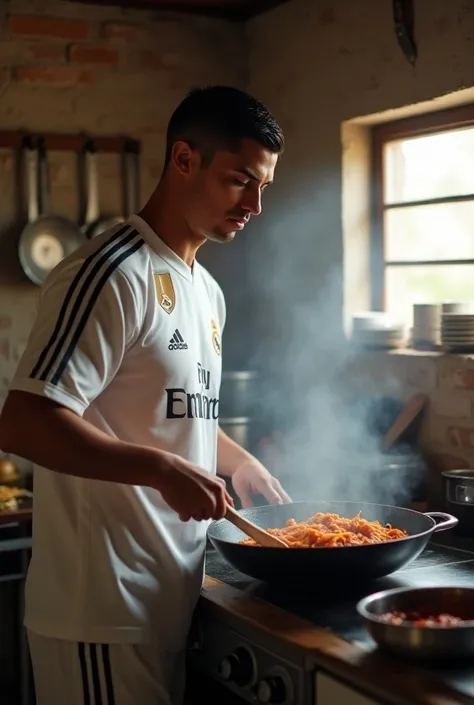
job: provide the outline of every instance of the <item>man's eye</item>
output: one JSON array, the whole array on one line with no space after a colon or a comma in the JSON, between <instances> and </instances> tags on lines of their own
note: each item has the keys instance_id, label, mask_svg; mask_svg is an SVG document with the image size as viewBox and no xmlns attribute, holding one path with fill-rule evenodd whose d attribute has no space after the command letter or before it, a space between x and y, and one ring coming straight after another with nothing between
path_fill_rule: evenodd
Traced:
<instances>
[{"instance_id":1,"label":"man's eye","mask_svg":"<svg viewBox=\"0 0 474 705\"><path fill-rule=\"evenodd\" d=\"M239 186L244 187L248 184L248 181L242 181L241 179L235 178L234 181L235 184Z\"/></svg>"}]
</instances>

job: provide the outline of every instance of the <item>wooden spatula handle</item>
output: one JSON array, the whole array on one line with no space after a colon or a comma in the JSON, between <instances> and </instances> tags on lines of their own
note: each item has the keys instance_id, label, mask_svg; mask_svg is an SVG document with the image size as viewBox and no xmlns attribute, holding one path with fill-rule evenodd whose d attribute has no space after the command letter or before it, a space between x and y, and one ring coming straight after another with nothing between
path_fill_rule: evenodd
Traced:
<instances>
[{"instance_id":1,"label":"wooden spatula handle","mask_svg":"<svg viewBox=\"0 0 474 705\"><path fill-rule=\"evenodd\" d=\"M385 435L382 442L382 449L385 451L389 450L402 434L414 420L422 410L425 404L427 399L426 395L418 394L413 396L407 401L399 415Z\"/></svg>"},{"instance_id":2,"label":"wooden spatula handle","mask_svg":"<svg viewBox=\"0 0 474 705\"><path fill-rule=\"evenodd\" d=\"M228 505L225 518L251 538L264 547L268 547L289 548L286 544L278 538L270 534L245 518L232 507Z\"/></svg>"}]
</instances>

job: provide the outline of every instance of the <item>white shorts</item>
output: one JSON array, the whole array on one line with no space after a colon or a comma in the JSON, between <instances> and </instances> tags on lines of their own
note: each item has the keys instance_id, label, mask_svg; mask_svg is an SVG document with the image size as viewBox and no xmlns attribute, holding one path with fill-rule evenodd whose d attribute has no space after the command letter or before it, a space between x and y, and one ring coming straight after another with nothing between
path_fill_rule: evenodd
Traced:
<instances>
[{"instance_id":1,"label":"white shorts","mask_svg":"<svg viewBox=\"0 0 474 705\"><path fill-rule=\"evenodd\" d=\"M167 652L155 646L127 644L100 644L78 643L44 637L27 630L32 663L37 705L63 705L67 702L73 705L181 705L184 693L185 671L185 655Z\"/></svg>"}]
</instances>

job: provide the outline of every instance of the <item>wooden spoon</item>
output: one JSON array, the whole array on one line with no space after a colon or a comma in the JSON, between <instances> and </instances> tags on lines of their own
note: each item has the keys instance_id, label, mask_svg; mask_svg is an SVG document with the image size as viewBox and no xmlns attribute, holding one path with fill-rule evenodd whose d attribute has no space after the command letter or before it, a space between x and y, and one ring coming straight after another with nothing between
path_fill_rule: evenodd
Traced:
<instances>
[{"instance_id":1,"label":"wooden spoon","mask_svg":"<svg viewBox=\"0 0 474 705\"><path fill-rule=\"evenodd\" d=\"M289 548L284 542L248 520L244 517L232 507L228 504L225 518L259 544L264 547Z\"/></svg>"},{"instance_id":2,"label":"wooden spoon","mask_svg":"<svg viewBox=\"0 0 474 705\"><path fill-rule=\"evenodd\" d=\"M384 436L382 443L382 450L387 451L394 443L414 420L422 410L427 400L427 396L420 394L411 397L406 403L399 415Z\"/></svg>"}]
</instances>

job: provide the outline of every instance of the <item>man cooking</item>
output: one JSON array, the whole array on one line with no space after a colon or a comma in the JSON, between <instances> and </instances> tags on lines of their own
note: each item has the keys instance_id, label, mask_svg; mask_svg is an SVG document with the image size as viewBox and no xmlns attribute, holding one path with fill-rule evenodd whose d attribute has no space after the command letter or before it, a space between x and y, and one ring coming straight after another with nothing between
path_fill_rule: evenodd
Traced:
<instances>
[{"instance_id":1,"label":"man cooking","mask_svg":"<svg viewBox=\"0 0 474 705\"><path fill-rule=\"evenodd\" d=\"M124 705L168 705L180 702L184 683L183 656L190 621L202 587L206 532L209 520L223 518L229 498L223 478L230 478L236 493L247 503L252 494L262 494L270 504L290 501L288 495L257 459L230 439L218 426L222 336L226 315L223 291L196 259L197 250L206 242L229 243L261 209L262 192L271 182L284 143L282 131L264 106L248 94L230 87L220 86L194 90L178 105L168 124L163 176L140 213L89 241L53 270L41 291L38 314L0 417L0 449L30 459L35 465L33 552L27 579L25 617L39 705Z\"/></svg>"}]
</instances>

